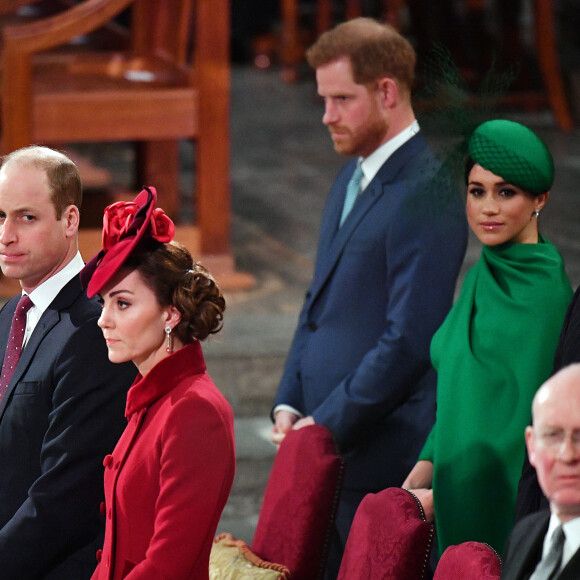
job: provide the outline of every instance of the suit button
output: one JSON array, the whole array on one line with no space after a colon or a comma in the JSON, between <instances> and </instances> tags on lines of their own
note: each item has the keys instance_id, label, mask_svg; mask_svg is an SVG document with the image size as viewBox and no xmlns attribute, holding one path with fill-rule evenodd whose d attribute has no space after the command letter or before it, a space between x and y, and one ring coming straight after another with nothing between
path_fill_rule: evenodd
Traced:
<instances>
[{"instance_id":1,"label":"suit button","mask_svg":"<svg viewBox=\"0 0 580 580\"><path fill-rule=\"evenodd\" d=\"M104 458L103 463L104 467L110 467L113 461L113 456L109 454Z\"/></svg>"},{"instance_id":2,"label":"suit button","mask_svg":"<svg viewBox=\"0 0 580 580\"><path fill-rule=\"evenodd\" d=\"M102 549L98 549L96 553L96 559L98 563L100 563L102 558Z\"/></svg>"},{"instance_id":3,"label":"suit button","mask_svg":"<svg viewBox=\"0 0 580 580\"><path fill-rule=\"evenodd\" d=\"M106 512L105 503L106 502L101 502L99 507L101 515L103 515L104 516Z\"/></svg>"},{"instance_id":4,"label":"suit button","mask_svg":"<svg viewBox=\"0 0 580 580\"><path fill-rule=\"evenodd\" d=\"M308 323L308 328L313 332L317 330L318 329L318 325L314 322L312 322L312 321Z\"/></svg>"}]
</instances>

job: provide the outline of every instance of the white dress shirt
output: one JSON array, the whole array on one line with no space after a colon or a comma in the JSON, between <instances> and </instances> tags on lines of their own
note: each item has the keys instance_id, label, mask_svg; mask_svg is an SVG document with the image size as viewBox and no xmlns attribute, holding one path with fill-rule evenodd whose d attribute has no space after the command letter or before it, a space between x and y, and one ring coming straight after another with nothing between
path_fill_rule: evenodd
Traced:
<instances>
[{"instance_id":1,"label":"white dress shirt","mask_svg":"<svg viewBox=\"0 0 580 580\"><path fill-rule=\"evenodd\" d=\"M378 148L366 158L359 158L364 175L361 181L361 192L365 189L388 159L405 143L418 133L420 129L418 122L416 120L401 132Z\"/></svg>"},{"instance_id":2,"label":"white dress shirt","mask_svg":"<svg viewBox=\"0 0 580 580\"><path fill-rule=\"evenodd\" d=\"M561 571L580 548L580 516L563 524L562 526L565 536L565 540L563 550L563 554L560 569ZM551 514L548 530L544 539L542 557L543 560L549 551L551 546L552 535L557 527L561 525L559 518L555 514Z\"/></svg>"},{"instance_id":3,"label":"white dress shirt","mask_svg":"<svg viewBox=\"0 0 580 580\"><path fill-rule=\"evenodd\" d=\"M27 321L23 345L23 349L42 315L58 294L71 279L78 275L85 265L80 253L78 251L75 256L65 267L41 284L28 295L34 304L27 313Z\"/></svg>"}]
</instances>

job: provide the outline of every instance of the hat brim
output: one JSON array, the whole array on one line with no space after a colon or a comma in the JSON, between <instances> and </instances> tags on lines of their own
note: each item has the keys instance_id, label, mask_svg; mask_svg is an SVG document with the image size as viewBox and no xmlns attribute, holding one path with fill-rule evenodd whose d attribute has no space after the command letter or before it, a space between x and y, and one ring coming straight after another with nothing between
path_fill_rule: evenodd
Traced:
<instances>
[{"instance_id":1,"label":"hat brim","mask_svg":"<svg viewBox=\"0 0 580 580\"><path fill-rule=\"evenodd\" d=\"M87 288L87 294L90 299L101 291L122 267L129 256L142 239L146 231L156 204L157 196L155 188L149 187L143 189L133 202L139 206L128 230L135 233L120 240L111 248L107 251L101 250L85 267L81 276L85 280L90 276Z\"/></svg>"}]
</instances>

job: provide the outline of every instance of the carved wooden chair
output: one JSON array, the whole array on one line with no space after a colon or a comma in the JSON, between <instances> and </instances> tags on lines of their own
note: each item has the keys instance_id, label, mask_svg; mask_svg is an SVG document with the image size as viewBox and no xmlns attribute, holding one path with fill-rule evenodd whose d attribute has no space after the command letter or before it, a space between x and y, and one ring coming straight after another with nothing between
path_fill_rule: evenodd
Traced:
<instances>
[{"instance_id":1,"label":"carved wooden chair","mask_svg":"<svg viewBox=\"0 0 580 580\"><path fill-rule=\"evenodd\" d=\"M230 99L229 52L229 0L82 0L57 14L28 23L5 26L2 30L1 130L3 154L33 143L51 144L56 143L134 141L138 148L138 185L153 184L160 192L160 204L171 216L177 213L179 168L178 141L184 139L195 140L195 158L194 227L179 227L176 237L200 257L218 278L235 272L230 246L229 103ZM70 49L70 45L109 24L128 8L130 12L130 37L127 50ZM100 248L100 232L83 230L80 237L87 259ZM0 14L12 6L23 4L22 0L0 0Z\"/></svg>"}]
</instances>

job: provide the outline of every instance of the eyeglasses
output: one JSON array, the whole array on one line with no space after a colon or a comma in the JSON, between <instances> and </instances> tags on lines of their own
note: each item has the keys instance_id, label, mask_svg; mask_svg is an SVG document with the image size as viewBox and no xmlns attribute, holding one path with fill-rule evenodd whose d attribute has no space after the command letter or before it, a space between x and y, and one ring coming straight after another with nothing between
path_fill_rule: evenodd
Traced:
<instances>
[{"instance_id":1,"label":"eyeglasses","mask_svg":"<svg viewBox=\"0 0 580 580\"><path fill-rule=\"evenodd\" d=\"M534 435L539 442L548 450L553 453L559 453L562 449L563 445L569 440L575 452L580 454L580 430L576 430L571 432L561 429L552 428L550 429L538 429L534 428Z\"/></svg>"}]
</instances>

